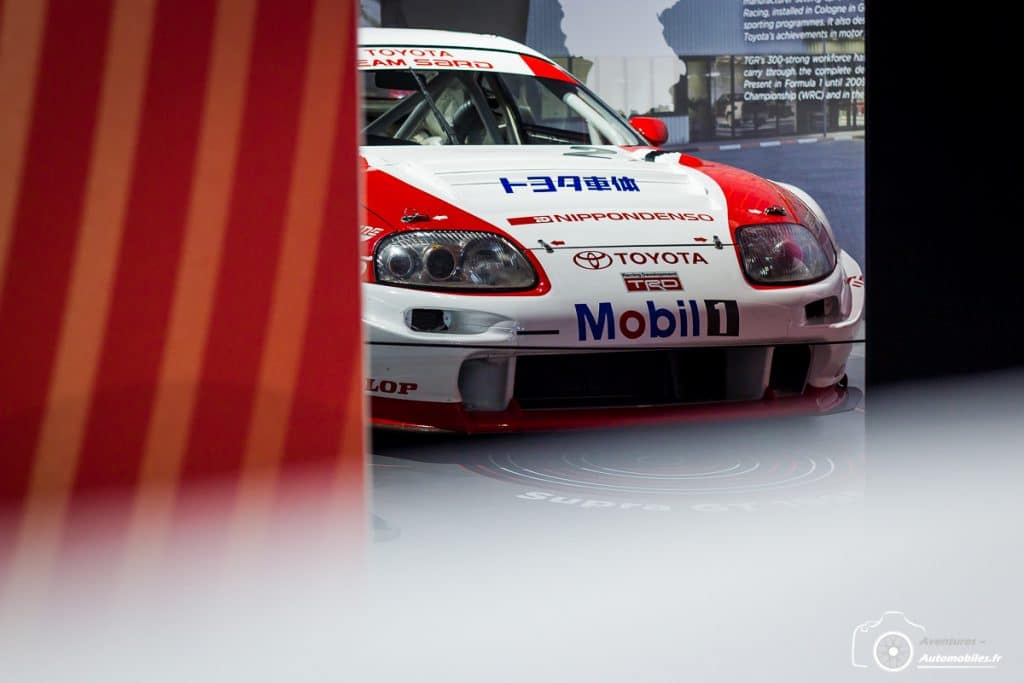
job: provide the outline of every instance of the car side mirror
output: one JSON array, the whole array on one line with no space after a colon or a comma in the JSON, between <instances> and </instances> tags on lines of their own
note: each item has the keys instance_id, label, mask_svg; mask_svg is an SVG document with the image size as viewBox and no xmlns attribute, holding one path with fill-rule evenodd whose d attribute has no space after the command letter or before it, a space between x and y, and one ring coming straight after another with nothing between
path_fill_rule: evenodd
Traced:
<instances>
[{"instance_id":1,"label":"car side mirror","mask_svg":"<svg viewBox=\"0 0 1024 683\"><path fill-rule=\"evenodd\" d=\"M654 145L658 146L667 142L669 136L667 127L663 120L655 117L634 116L629 119L630 125L645 138Z\"/></svg>"}]
</instances>

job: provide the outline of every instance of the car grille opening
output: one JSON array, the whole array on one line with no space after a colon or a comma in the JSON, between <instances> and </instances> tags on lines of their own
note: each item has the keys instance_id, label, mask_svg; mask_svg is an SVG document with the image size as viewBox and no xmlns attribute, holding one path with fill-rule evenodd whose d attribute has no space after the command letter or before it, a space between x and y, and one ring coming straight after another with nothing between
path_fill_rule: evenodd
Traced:
<instances>
[{"instance_id":1,"label":"car grille opening","mask_svg":"<svg viewBox=\"0 0 1024 683\"><path fill-rule=\"evenodd\" d=\"M810 345L787 345L774 348L769 385L777 395L799 395L804 391L808 374L811 355Z\"/></svg>"},{"instance_id":2,"label":"car grille opening","mask_svg":"<svg viewBox=\"0 0 1024 683\"><path fill-rule=\"evenodd\" d=\"M443 332L448 330L448 325L445 319L445 313L443 310L431 309L412 309L408 317L408 325L412 330L422 332Z\"/></svg>"},{"instance_id":3,"label":"car grille opening","mask_svg":"<svg viewBox=\"0 0 1024 683\"><path fill-rule=\"evenodd\" d=\"M808 324L813 325L817 325L833 323L838 321L842 318L842 314L838 297L831 296L810 303L805 306L805 317Z\"/></svg>"},{"instance_id":4,"label":"car grille opening","mask_svg":"<svg viewBox=\"0 0 1024 683\"><path fill-rule=\"evenodd\" d=\"M727 350L710 348L575 354L526 355L516 358L514 396L523 410L544 409L660 405L711 402L727 400Z\"/></svg>"}]
</instances>

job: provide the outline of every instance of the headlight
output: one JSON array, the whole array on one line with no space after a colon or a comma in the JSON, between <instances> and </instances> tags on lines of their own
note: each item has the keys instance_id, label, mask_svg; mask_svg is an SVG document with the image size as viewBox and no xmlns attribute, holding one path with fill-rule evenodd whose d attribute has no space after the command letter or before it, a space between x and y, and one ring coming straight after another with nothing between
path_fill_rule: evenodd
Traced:
<instances>
[{"instance_id":1,"label":"headlight","mask_svg":"<svg viewBox=\"0 0 1024 683\"><path fill-rule=\"evenodd\" d=\"M375 264L376 279L379 283L451 290L519 290L533 288L537 283L536 273L527 259L509 240L493 233L468 231L416 231L393 234L381 240L376 249Z\"/></svg>"},{"instance_id":2,"label":"headlight","mask_svg":"<svg viewBox=\"0 0 1024 683\"><path fill-rule=\"evenodd\" d=\"M821 279L833 271L836 264L836 253L826 232L820 225L809 228L796 224L784 223L745 226L737 229L736 239L747 276L755 283L773 285L791 285L808 283Z\"/></svg>"}]
</instances>

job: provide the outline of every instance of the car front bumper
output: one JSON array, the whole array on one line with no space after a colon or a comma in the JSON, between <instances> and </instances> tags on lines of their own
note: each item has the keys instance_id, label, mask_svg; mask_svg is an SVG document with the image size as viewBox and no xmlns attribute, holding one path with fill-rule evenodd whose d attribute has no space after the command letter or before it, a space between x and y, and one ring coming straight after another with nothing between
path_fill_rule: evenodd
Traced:
<instances>
[{"instance_id":1,"label":"car front bumper","mask_svg":"<svg viewBox=\"0 0 1024 683\"><path fill-rule=\"evenodd\" d=\"M601 291L584 295L577 291L552 291L542 296L462 295L366 284L364 291L364 324L369 353L367 385L374 424L394 427L444 429L459 431L496 431L594 425L625 419L700 417L779 409L818 412L842 405L846 393L840 385L863 315L864 293L859 266L844 252L834 273L818 283L792 288L731 290L741 324L737 335L713 335L710 319L701 323L705 334L625 337L622 330L635 332L640 323L633 319L612 338L613 324L603 326L601 339L575 309L579 301L607 301L613 312L663 309L660 331L677 330L697 319L685 320L694 296L691 292L643 294ZM435 311L444 329L428 331L413 329L413 310ZM677 302L680 316L673 324L666 320Z\"/></svg>"}]
</instances>

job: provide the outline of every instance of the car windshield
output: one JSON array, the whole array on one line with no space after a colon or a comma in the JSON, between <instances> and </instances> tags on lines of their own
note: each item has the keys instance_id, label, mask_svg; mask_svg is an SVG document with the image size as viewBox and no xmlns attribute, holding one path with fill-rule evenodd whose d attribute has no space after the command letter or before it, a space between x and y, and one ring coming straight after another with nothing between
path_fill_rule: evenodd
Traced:
<instances>
[{"instance_id":1,"label":"car windshield","mask_svg":"<svg viewBox=\"0 0 1024 683\"><path fill-rule=\"evenodd\" d=\"M364 145L451 145L520 145L531 144L554 145L647 145L627 123L582 86L564 80L495 71L407 69L363 70Z\"/></svg>"}]
</instances>

